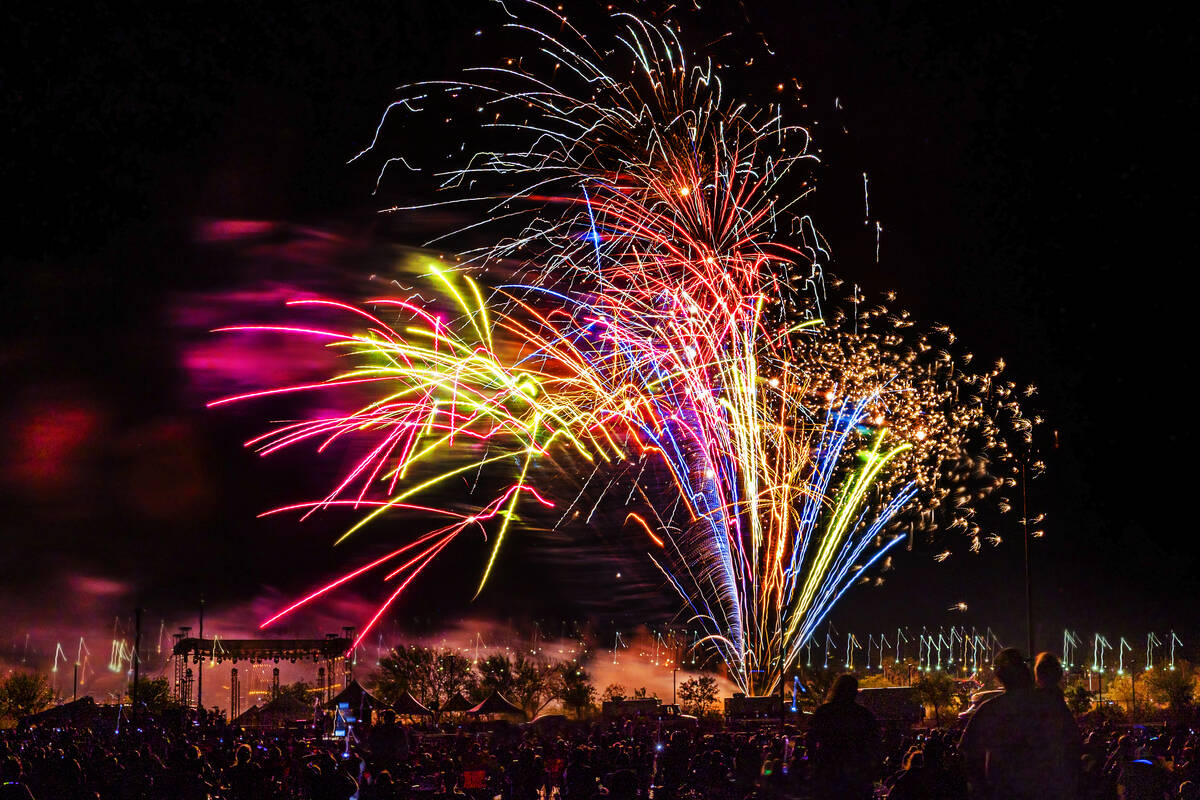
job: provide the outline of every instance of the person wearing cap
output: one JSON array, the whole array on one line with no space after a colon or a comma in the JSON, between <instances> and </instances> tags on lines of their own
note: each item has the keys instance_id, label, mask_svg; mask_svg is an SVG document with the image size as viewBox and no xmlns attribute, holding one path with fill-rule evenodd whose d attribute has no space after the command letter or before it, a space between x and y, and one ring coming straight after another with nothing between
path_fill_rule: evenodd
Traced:
<instances>
[{"instance_id":1,"label":"person wearing cap","mask_svg":"<svg viewBox=\"0 0 1200 800\"><path fill-rule=\"evenodd\" d=\"M1006 648L996 655L994 673L1004 689L1003 693L983 703L969 721L959 743L972 799L982 800L1073 800L1077 788L1059 780L1069 753L1068 733L1056 719L1053 706L1046 694L1035 692L1033 675L1023 654L1015 648Z\"/></svg>"}]
</instances>

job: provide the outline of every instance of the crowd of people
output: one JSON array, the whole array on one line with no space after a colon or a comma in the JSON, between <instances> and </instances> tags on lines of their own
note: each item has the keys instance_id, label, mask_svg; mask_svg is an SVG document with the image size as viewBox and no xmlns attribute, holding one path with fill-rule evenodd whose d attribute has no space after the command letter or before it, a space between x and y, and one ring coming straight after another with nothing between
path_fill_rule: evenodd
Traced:
<instances>
[{"instance_id":1,"label":"crowd of people","mask_svg":"<svg viewBox=\"0 0 1200 800\"><path fill-rule=\"evenodd\" d=\"M1062 667L1044 653L1033 671L1015 650L998 655L994 672L1006 691L978 708L964 728L917 730L881 725L856 699L857 681L842 675L804 730L736 730L664 725L654 720L619 719L541 726L412 728L389 721L361 731L351 743L275 731L163 726L144 719L137 728L118 733L111 726L31 727L0 733L0 800L123 800L168 798L182 800L390 800L394 798L563 799L747 800L891 798L895 800L971 798L1107 800L1111 799L1200 800L1196 732L1180 725L1151 729L1102 725L1082 736L1058 689Z\"/></svg>"}]
</instances>

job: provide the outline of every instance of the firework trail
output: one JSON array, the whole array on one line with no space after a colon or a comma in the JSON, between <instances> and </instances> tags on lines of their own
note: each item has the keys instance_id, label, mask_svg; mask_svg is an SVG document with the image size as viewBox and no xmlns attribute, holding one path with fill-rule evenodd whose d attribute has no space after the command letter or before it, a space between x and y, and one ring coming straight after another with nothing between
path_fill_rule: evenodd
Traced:
<instances>
[{"instance_id":1,"label":"firework trail","mask_svg":"<svg viewBox=\"0 0 1200 800\"><path fill-rule=\"evenodd\" d=\"M940 509L940 524L965 528L978 544L969 502L1004 484L987 467L1005 455L1000 416L1020 431L1028 426L997 371L967 376L953 360L949 331L915 332L911 321L880 306L861 311L857 287L849 315L827 300L828 249L799 205L811 189L803 169L814 160L805 129L784 124L781 104L758 109L726 96L713 62L689 63L675 31L618 13L615 49L600 52L561 15L532 3L557 32L554 36L518 20L508 26L533 39L533 58L467 71L468 80L414 85L390 108L365 155L372 152L391 115L448 102L488 110L493 143L512 146L475 153L438 175L451 203L484 204L480 221L521 231L461 253L453 270L431 260L420 287L358 307L327 299L294 303L343 313L352 323L342 327L240 326L317 339L344 354L352 367L326 382L274 388L215 401L214 405L292 392L367 393L371 399L355 411L283 424L248 443L265 454L306 442L324 449L366 436L369 450L322 499L276 511L349 507L366 511L339 541L389 513L433 515L443 524L297 601L264 625L372 570L396 586L358 635L361 641L424 568L451 542L470 530L487 538L489 551L478 589L482 590L524 508L555 507L563 520L584 495L560 497L564 473L606 486L600 500L628 506L627 527L683 601L685 615L708 632L699 643L718 651L734 683L751 694L773 690L839 598L903 538L895 528L910 508ZM443 499L465 478L474 481L472 497L447 504Z\"/></svg>"}]
</instances>

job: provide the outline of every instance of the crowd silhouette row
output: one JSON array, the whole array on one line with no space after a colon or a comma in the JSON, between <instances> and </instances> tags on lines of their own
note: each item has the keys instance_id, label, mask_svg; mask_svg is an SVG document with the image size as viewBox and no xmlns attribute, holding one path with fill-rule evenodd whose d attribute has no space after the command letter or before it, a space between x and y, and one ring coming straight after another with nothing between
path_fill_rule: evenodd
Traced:
<instances>
[{"instance_id":1,"label":"crowd silhouette row","mask_svg":"<svg viewBox=\"0 0 1200 800\"><path fill-rule=\"evenodd\" d=\"M912 799L1063 800L1197 800L1200 777L1195 730L1185 721L1151 729L1103 723L1081 732L1060 691L1062 668L1051 654L1043 654L1032 668L1017 650L999 653L993 667L1004 692L979 706L966 722L944 729L914 730L882 725L857 701L857 679L840 675L805 729L728 730L699 727L666 728L655 720L609 719L545 727L460 725L419 729L390 722L361 729L352 744L272 731L166 726L144 718L136 729L118 733L111 725L31 726L0 732L0 800L158 800L380 800L426 798L611 800L712 798L718 800L809 798L816 800Z\"/></svg>"}]
</instances>

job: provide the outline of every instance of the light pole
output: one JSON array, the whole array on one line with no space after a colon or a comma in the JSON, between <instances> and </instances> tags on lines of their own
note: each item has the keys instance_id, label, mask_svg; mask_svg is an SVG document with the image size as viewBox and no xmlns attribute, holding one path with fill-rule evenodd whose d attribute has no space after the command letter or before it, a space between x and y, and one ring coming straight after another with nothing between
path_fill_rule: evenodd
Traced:
<instances>
[{"instance_id":1,"label":"light pole","mask_svg":"<svg viewBox=\"0 0 1200 800\"><path fill-rule=\"evenodd\" d=\"M200 599L199 620L199 648L200 658L199 667L197 675L197 709L201 724L204 722L203 713L203 704L202 699L204 656L203 650L204 640L203 634L204 614L204 599L202 595Z\"/></svg>"},{"instance_id":2,"label":"light pole","mask_svg":"<svg viewBox=\"0 0 1200 800\"><path fill-rule=\"evenodd\" d=\"M1024 533L1024 563L1026 604L1028 656L1032 659L1035 653L1034 644L1033 610L1030 551L1030 539L1027 503L1026 476L1029 454L1027 449L1021 462L1022 520Z\"/></svg>"},{"instance_id":3,"label":"light pole","mask_svg":"<svg viewBox=\"0 0 1200 800\"><path fill-rule=\"evenodd\" d=\"M677 705L676 693L677 675L680 655L678 641L675 637L675 632L673 629L671 632L673 642L675 645L673 657L672 684L672 705Z\"/></svg>"},{"instance_id":4,"label":"light pole","mask_svg":"<svg viewBox=\"0 0 1200 800\"><path fill-rule=\"evenodd\" d=\"M784 657L781 649L780 656L779 691L779 732L782 735L786 729L785 722L786 706L785 699L785 680Z\"/></svg>"},{"instance_id":5,"label":"light pole","mask_svg":"<svg viewBox=\"0 0 1200 800\"><path fill-rule=\"evenodd\" d=\"M142 610L139 606L135 611L135 632L133 656L133 679L131 693L131 728L136 729L138 713L140 671L140 655Z\"/></svg>"}]
</instances>

